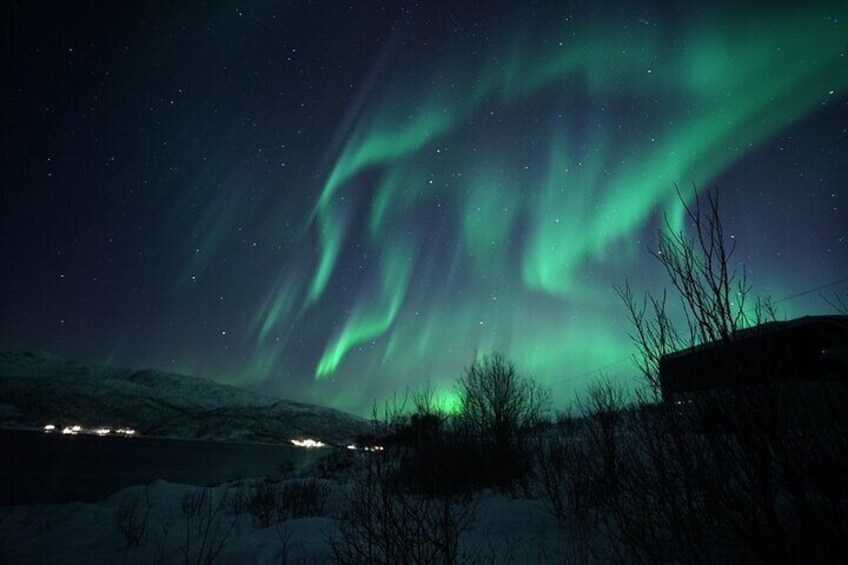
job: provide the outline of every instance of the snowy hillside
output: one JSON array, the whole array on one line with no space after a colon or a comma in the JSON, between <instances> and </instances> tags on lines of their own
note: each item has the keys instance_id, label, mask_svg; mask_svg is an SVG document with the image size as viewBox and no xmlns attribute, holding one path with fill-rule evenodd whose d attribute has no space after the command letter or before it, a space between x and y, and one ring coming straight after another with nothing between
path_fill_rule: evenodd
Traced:
<instances>
[{"instance_id":1,"label":"snowy hillside","mask_svg":"<svg viewBox=\"0 0 848 565\"><path fill-rule=\"evenodd\" d=\"M40 352L1 352L0 357L0 426L38 428L49 422L58 425L80 424L86 427L131 427L146 435L219 440L280 442L298 436L317 437L326 442L343 443L366 430L368 424L361 418L332 409L264 396L203 378L151 370L135 370L98 366L88 366Z\"/></svg>"}]
</instances>

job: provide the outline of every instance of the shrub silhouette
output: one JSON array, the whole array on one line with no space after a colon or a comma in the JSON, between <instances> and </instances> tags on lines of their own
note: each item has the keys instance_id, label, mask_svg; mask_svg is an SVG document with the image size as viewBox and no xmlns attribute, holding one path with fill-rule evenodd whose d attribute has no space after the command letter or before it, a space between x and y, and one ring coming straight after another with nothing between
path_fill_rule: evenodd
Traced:
<instances>
[{"instance_id":1,"label":"shrub silhouette","mask_svg":"<svg viewBox=\"0 0 848 565\"><path fill-rule=\"evenodd\" d=\"M333 562L340 565L357 564L385 565L402 563L417 564L453 564L461 562L460 535L471 527L475 506L472 497L440 493L425 495L410 493L397 472L399 451L387 448L386 452L369 455L364 475L350 485L346 495L346 503L340 513L333 529L328 532L328 541Z\"/></svg>"},{"instance_id":2,"label":"shrub silhouette","mask_svg":"<svg viewBox=\"0 0 848 565\"><path fill-rule=\"evenodd\" d=\"M589 388L574 417L565 420L540 441L537 472L546 508L581 544L574 553L577 561L664 562L704 563L709 562L822 563L840 562L848 552L848 431L844 421L827 408L828 395L811 393L810 385L774 384L776 374L790 360L791 348L776 349L766 339L755 352L736 342L740 330L774 319L769 300L752 303L749 285L732 267L733 248L725 246L717 196L709 195L704 206L696 193L692 206L680 198L693 235L673 231L668 224L660 233L657 257L683 306L683 326L674 324L665 293L638 298L627 285L619 290L629 317L644 385L631 401L621 388L606 382ZM666 354L707 342L718 342L729 354L699 370L719 373L727 387L706 389L680 397L663 397L660 361ZM756 370L755 380L744 373Z\"/></svg>"},{"instance_id":3,"label":"shrub silhouette","mask_svg":"<svg viewBox=\"0 0 848 565\"><path fill-rule=\"evenodd\" d=\"M498 351L489 355L475 359L458 381L460 408L457 418L457 430L466 453L476 461L484 485L507 489L515 481L529 474L531 457L530 435L547 414L550 396L549 391L533 380L520 376L514 364Z\"/></svg>"},{"instance_id":4,"label":"shrub silhouette","mask_svg":"<svg viewBox=\"0 0 848 565\"><path fill-rule=\"evenodd\" d=\"M691 205L677 192L693 235L673 230L668 223L660 233L656 255L683 307L684 326L675 325L666 303L666 295L646 295L640 301L627 286L619 290L631 321L632 337L640 353L635 357L648 386L641 390L618 435L587 436L593 449L615 453L616 468L604 467L599 472L615 474L617 487L609 499L608 525L627 561L703 561L828 562L848 551L848 511L844 496L828 488L834 484L834 472L844 472L848 458L848 432L842 422L819 415L821 397L806 395L795 384L770 385L777 363L792 352L771 350L743 351L737 340L740 330L776 318L770 300L755 301L751 309L751 286L733 267L733 246L726 245L717 195L708 193L705 204L696 192ZM719 366L709 367L735 386L697 391L679 403L661 396L660 359L672 352L708 342L719 343L728 353ZM739 386L752 370L759 373L756 386ZM595 409L588 416L594 422L602 421L604 411Z\"/></svg>"},{"instance_id":5,"label":"shrub silhouette","mask_svg":"<svg viewBox=\"0 0 848 565\"><path fill-rule=\"evenodd\" d=\"M530 438L546 414L549 401L549 392L532 380L520 376L514 364L498 352L475 359L457 380L456 387L459 398L459 411L455 414L447 414L437 409L433 401L433 391L428 386L413 395L414 409L407 411L408 396L401 402L386 406L384 418L380 419L377 435L388 451L387 455L396 459L399 480L413 491L427 493L466 493L483 488L510 489L519 481L530 477L532 469L532 443Z\"/></svg>"}]
</instances>

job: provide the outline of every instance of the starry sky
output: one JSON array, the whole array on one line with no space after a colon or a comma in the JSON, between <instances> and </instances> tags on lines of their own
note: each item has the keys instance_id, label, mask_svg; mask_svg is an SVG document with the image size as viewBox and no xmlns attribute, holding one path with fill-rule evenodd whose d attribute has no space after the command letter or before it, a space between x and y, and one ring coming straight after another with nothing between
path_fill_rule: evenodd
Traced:
<instances>
[{"instance_id":1,"label":"starry sky","mask_svg":"<svg viewBox=\"0 0 848 565\"><path fill-rule=\"evenodd\" d=\"M557 407L563 407L600 372L615 380L634 378L625 312L612 287L627 280L636 289L658 291L665 285L661 267L649 254L664 218L676 229L687 229L673 185L719 192L727 232L737 246L733 265L744 269L757 294L773 296L783 317L831 312L821 294L846 291L845 285L810 291L848 277L848 4L832 2L596 2L443 2L8 2L2 9L2 163L0 223L0 348L45 350L82 361L192 373L263 392L367 414L373 402L429 381L446 407L454 401L450 385L476 353L503 350L523 372L551 386Z\"/></svg>"}]
</instances>

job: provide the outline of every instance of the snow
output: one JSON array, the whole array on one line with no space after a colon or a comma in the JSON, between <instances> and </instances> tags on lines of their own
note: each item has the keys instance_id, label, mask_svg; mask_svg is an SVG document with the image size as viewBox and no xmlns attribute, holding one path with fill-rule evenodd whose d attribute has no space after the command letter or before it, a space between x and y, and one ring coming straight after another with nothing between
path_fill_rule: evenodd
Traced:
<instances>
[{"instance_id":1,"label":"snow","mask_svg":"<svg viewBox=\"0 0 848 565\"><path fill-rule=\"evenodd\" d=\"M185 495L204 493L203 487L178 484L157 480L148 485L127 488L95 504L72 503L63 505L0 507L0 561L19 563L164 563L185 562L186 530L187 519L182 508ZM563 562L567 555L567 535L546 511L540 500L513 498L487 491L479 495L471 528L460 537L465 555L475 556L484 562L505 563L532 563ZM248 511L237 513L226 504L220 516L218 537L226 533L227 537L216 563L309 563L331 563L331 556L328 538L333 528L334 518L344 503L350 478L323 481L329 488L323 515L284 520L266 527L259 526ZM137 547L127 547L126 539L117 525L121 507L124 500L138 500L141 508L150 507L146 529ZM213 503L251 485L251 480L209 488L206 492ZM194 534L189 543L189 553L196 556L200 537ZM282 482L279 486L303 480L301 475Z\"/></svg>"},{"instance_id":2,"label":"snow","mask_svg":"<svg viewBox=\"0 0 848 565\"><path fill-rule=\"evenodd\" d=\"M313 437L342 445L367 430L367 420L336 410L262 395L200 377L149 370L139 370L83 365L44 352L0 352L0 427L40 429L47 423L63 426L78 423L87 428L124 426L137 429L141 434L175 438L212 439L227 441L282 442L294 437Z\"/></svg>"},{"instance_id":3,"label":"snow","mask_svg":"<svg viewBox=\"0 0 848 565\"><path fill-rule=\"evenodd\" d=\"M364 462L383 454L346 449L351 437L366 429L365 421L337 411L261 396L203 379L158 372L82 366L44 353L0 353L0 424L18 423L40 429L49 422L61 429L70 422L61 415L92 413L112 417L112 421L80 422L86 426L129 426L164 436L235 440L273 438L286 443L291 439L315 438L342 446L325 458L283 479L250 479L203 487L159 480L121 490L96 503L0 506L0 563L180 563L201 561L211 553L215 563L332 563L330 538L355 482L364 478ZM469 528L459 535L460 554L472 562L495 563L587 562L577 539L559 525L540 500L485 491L475 496ZM326 491L320 510L295 517L293 511L263 523L243 504L256 489L259 480L283 492L286 487L313 481Z\"/></svg>"}]
</instances>

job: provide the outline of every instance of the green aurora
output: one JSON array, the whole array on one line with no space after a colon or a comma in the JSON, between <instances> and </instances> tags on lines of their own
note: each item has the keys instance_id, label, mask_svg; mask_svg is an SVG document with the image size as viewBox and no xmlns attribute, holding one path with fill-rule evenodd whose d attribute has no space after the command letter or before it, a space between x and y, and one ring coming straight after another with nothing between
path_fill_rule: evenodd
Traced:
<instances>
[{"instance_id":1,"label":"green aurora","mask_svg":"<svg viewBox=\"0 0 848 565\"><path fill-rule=\"evenodd\" d=\"M848 4L647 0L634 2L359 2L343 7L334 1L230 3L187 4L156 10L142 2L89 11L27 2L13 8L16 50L10 51L7 158L3 186L14 187L0 229L6 277L0 277L3 303L0 343L6 349L43 349L79 360L193 373L274 395L369 415L372 405L430 383L444 408L456 407L452 382L476 356L500 349L524 373L551 387L557 409L563 409L598 375L637 384L625 312L613 288L628 281L634 290L660 292L666 285L662 268L650 255L660 226L688 230L674 186L720 192L726 230L736 246L734 267L743 268L756 293L773 297L786 318L830 311L818 291L795 296L848 275Z\"/></svg>"},{"instance_id":2,"label":"green aurora","mask_svg":"<svg viewBox=\"0 0 848 565\"><path fill-rule=\"evenodd\" d=\"M333 285L336 265L350 241L363 238L380 263L380 281L363 287L330 337L313 373L320 380L340 373L395 374L398 391L415 385L423 368L441 388L475 352L503 349L525 370L552 384L605 367L620 367L632 350L621 324L606 321L623 316L610 287L647 258L643 233L665 213L677 229L684 227L673 184L711 186L713 180L769 138L848 88L845 58L848 41L844 26L824 17L821 9L788 8L767 14L734 12L732 17L715 14L678 22L671 45L667 28L645 24L566 25L537 35L562 41L530 41L530 32L516 34L508 49L450 56L427 72L411 74L369 98L327 178L312 218L320 248L300 312L304 317ZM261 309L260 342L292 312L290 285L283 285L271 306ZM513 125L527 106L544 108L543 118ZM370 398L345 392L347 406L366 406ZM494 114L511 116L508 130L486 118ZM515 136L533 140L528 147L514 147ZM351 220L357 215L367 218L367 230ZM563 313L551 319L550 309Z\"/></svg>"}]
</instances>

